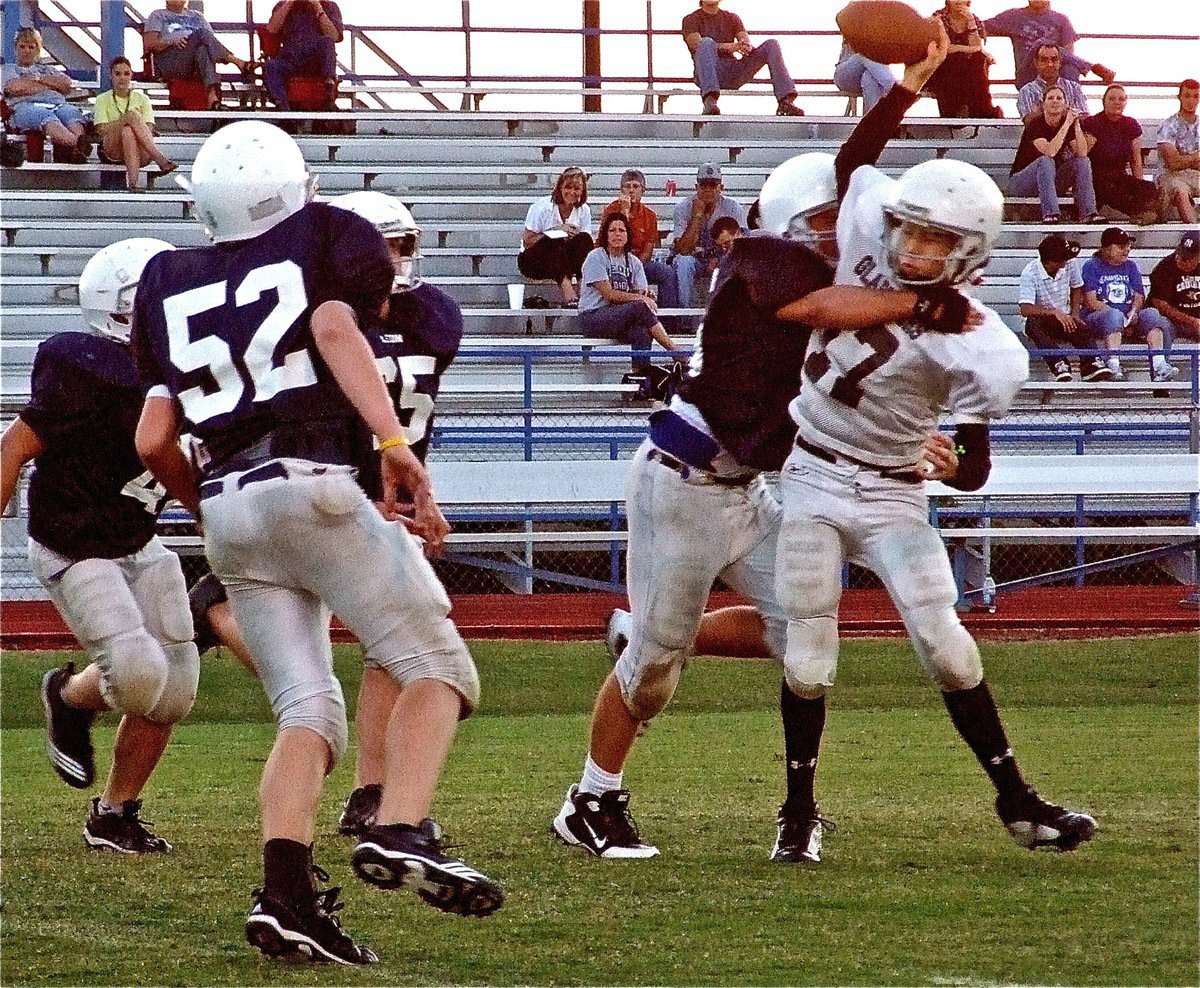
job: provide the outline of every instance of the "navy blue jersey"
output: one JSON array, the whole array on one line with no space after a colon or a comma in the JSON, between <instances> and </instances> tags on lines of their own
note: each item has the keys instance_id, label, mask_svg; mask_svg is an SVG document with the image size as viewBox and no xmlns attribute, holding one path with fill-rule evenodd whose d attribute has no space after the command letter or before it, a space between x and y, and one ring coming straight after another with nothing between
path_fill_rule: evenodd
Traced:
<instances>
[{"instance_id":1,"label":"navy blue jersey","mask_svg":"<svg viewBox=\"0 0 1200 988\"><path fill-rule=\"evenodd\" d=\"M390 299L386 320L373 322L367 330L367 335L407 439L414 454L424 462L432 430L434 407L442 375L456 356L463 333L462 313L457 303L441 290L425 282L412 289L393 294ZM381 492L379 459L367 435L367 447L360 463L359 481L372 499L379 499Z\"/></svg>"},{"instance_id":2,"label":"navy blue jersey","mask_svg":"<svg viewBox=\"0 0 1200 988\"><path fill-rule=\"evenodd\" d=\"M69 331L52 337L39 345L33 365L30 401L19 415L47 448L36 458L28 492L30 537L70 560L123 557L142 549L154 534L156 520L165 500L165 491L139 461L133 440L142 405L142 389L129 347L109 338Z\"/></svg>"},{"instance_id":3,"label":"navy blue jersey","mask_svg":"<svg viewBox=\"0 0 1200 988\"><path fill-rule=\"evenodd\" d=\"M803 244L770 235L760 234L737 239L721 264L689 372L678 392L682 398L699 409L715 438L742 465L763 470L779 470L792 447L795 429L787 410L789 401L798 393L810 327L776 318L777 310L819 288L832 285L833 273L827 262Z\"/></svg>"},{"instance_id":4,"label":"navy blue jersey","mask_svg":"<svg viewBox=\"0 0 1200 988\"><path fill-rule=\"evenodd\" d=\"M389 294L394 273L386 243L371 224L351 212L322 203L311 203L266 232L249 240L162 253L151 260L142 274L134 312L133 345L139 371L152 394L169 394L181 403L186 429L197 438L200 471L215 475L239 453L269 436L271 455L291 455L328 463L351 463L351 439L358 417L319 355L310 328L311 313L324 302L337 299L353 307L363 325L376 314Z\"/></svg>"}]
</instances>

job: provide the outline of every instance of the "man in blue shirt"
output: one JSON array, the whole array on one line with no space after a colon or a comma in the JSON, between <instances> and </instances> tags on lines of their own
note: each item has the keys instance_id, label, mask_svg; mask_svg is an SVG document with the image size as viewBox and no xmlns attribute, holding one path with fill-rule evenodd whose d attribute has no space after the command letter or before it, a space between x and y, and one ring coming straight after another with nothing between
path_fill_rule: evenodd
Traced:
<instances>
[{"instance_id":1,"label":"man in blue shirt","mask_svg":"<svg viewBox=\"0 0 1200 988\"><path fill-rule=\"evenodd\" d=\"M695 287L698 276L705 270L707 260L716 254L712 230L714 223L725 215L734 218L742 230L746 229L745 214L740 204L723 193L722 173L718 165L710 162L702 165L698 168L695 194L682 200L675 208L673 218L672 264L676 272L680 305L686 308L696 304Z\"/></svg>"},{"instance_id":2,"label":"man in blue shirt","mask_svg":"<svg viewBox=\"0 0 1200 988\"><path fill-rule=\"evenodd\" d=\"M328 108L334 109L337 89L335 45L343 39L344 25L338 4L329 0L281 0L275 6L267 26L267 31L280 37L281 51L265 63L264 70L264 83L272 100L280 110L290 110L287 91L289 78L300 75L318 77L325 81Z\"/></svg>"},{"instance_id":3,"label":"man in blue shirt","mask_svg":"<svg viewBox=\"0 0 1200 988\"><path fill-rule=\"evenodd\" d=\"M1084 295L1084 321L1087 326L1105 334L1107 346L1114 351L1107 361L1113 380L1123 381L1126 377L1116 352L1126 336L1132 340L1144 339L1151 354L1152 380L1156 382L1170 381L1178 376L1178 370L1167 362L1166 356L1173 341L1174 330L1169 321L1153 308L1144 308L1145 294L1143 280L1137 265L1129 259L1130 247L1136 241L1119 227L1109 227L1102 233L1100 250L1084 264L1082 272Z\"/></svg>"},{"instance_id":4,"label":"man in blue shirt","mask_svg":"<svg viewBox=\"0 0 1200 988\"><path fill-rule=\"evenodd\" d=\"M1026 7L1008 9L986 20L984 24L989 35L1010 37L1013 48L1016 87L1020 89L1036 76L1035 58L1038 47L1044 44L1054 44L1063 50L1063 77L1076 82L1090 70L1109 85L1115 77L1113 71L1098 63L1092 64L1074 53L1073 48L1078 36L1066 15L1050 10L1050 0L1029 0Z\"/></svg>"}]
</instances>

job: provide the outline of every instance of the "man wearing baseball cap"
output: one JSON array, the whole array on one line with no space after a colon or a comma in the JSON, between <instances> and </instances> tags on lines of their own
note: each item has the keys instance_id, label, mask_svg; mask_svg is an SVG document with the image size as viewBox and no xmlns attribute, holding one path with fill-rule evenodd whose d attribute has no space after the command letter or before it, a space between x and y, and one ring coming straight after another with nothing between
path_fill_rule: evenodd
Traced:
<instances>
[{"instance_id":1,"label":"man wearing baseball cap","mask_svg":"<svg viewBox=\"0 0 1200 988\"><path fill-rule=\"evenodd\" d=\"M1043 238L1038 249L1039 257L1030 261L1021 272L1018 303L1020 313L1025 319L1025 334L1035 349L1050 351L1103 348L1103 333L1086 325L1081 317L1082 287L1083 283L1076 258L1080 244L1066 240L1061 234L1053 233ZM1087 381L1110 380L1112 375L1101 356L1079 357L1081 379ZM1068 354L1059 352L1042 355L1055 380L1063 382L1071 381L1072 375Z\"/></svg>"},{"instance_id":2,"label":"man wearing baseball cap","mask_svg":"<svg viewBox=\"0 0 1200 988\"><path fill-rule=\"evenodd\" d=\"M724 194L721 169L716 163L708 162L698 167L695 194L680 201L675 208L673 218L673 265L677 278L680 304L685 307L696 305L696 284L704 270L706 260L716 253L712 227L716 220L724 216L729 216L735 219L744 232L746 228L745 214L740 204Z\"/></svg>"},{"instance_id":3,"label":"man wearing baseball cap","mask_svg":"<svg viewBox=\"0 0 1200 988\"><path fill-rule=\"evenodd\" d=\"M646 187L646 177L639 168L628 168L622 173L619 196L603 208L602 220L614 213L623 213L629 221L630 237L629 250L641 260L648 283L657 286L657 304L659 308L674 308L679 305L676 273L670 265L653 258L653 253L659 242L658 216L654 210L642 202ZM678 329L679 317L663 317L661 321L669 333Z\"/></svg>"},{"instance_id":4,"label":"man wearing baseball cap","mask_svg":"<svg viewBox=\"0 0 1200 988\"><path fill-rule=\"evenodd\" d=\"M1174 327L1156 308L1144 308L1145 296L1144 283L1138 267L1128 256L1135 239L1119 227L1109 227L1102 233L1100 250L1083 265L1084 320L1087 325L1105 336L1107 346L1112 352L1107 361L1113 380L1124 381L1126 376L1116 352L1126 338L1132 341L1145 340L1151 357L1151 379L1156 382L1170 381L1178 377L1178 370L1170 365L1166 359L1173 337Z\"/></svg>"},{"instance_id":5,"label":"man wearing baseball cap","mask_svg":"<svg viewBox=\"0 0 1200 988\"><path fill-rule=\"evenodd\" d=\"M1175 337L1200 342L1200 231L1193 230L1185 233L1172 253L1158 262L1150 276L1150 303L1173 327Z\"/></svg>"}]
</instances>

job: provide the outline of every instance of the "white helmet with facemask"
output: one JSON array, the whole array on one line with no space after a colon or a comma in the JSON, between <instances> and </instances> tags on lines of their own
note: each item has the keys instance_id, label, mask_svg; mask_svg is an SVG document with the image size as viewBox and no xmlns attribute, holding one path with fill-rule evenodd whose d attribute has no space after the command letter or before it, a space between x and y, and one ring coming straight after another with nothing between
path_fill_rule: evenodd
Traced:
<instances>
[{"instance_id":1,"label":"white helmet with facemask","mask_svg":"<svg viewBox=\"0 0 1200 988\"><path fill-rule=\"evenodd\" d=\"M92 330L121 342L129 342L131 327L131 318L137 286L147 262L159 253L176 249L170 244L155 238L140 237L123 240L106 246L93 255L84 268L79 281L79 300L85 321Z\"/></svg>"},{"instance_id":2,"label":"white helmet with facemask","mask_svg":"<svg viewBox=\"0 0 1200 988\"><path fill-rule=\"evenodd\" d=\"M395 272L393 291L410 290L420 284L420 242L421 232L408 209L398 198L377 191L363 190L338 196L329 200L330 205L350 211L371 223L384 238L390 241L400 240L398 254L394 246L392 256Z\"/></svg>"},{"instance_id":3,"label":"white helmet with facemask","mask_svg":"<svg viewBox=\"0 0 1200 988\"><path fill-rule=\"evenodd\" d=\"M952 159L938 159L921 163L911 168L893 185L882 205L885 218L885 258L893 278L902 285L917 286L943 281L951 285L961 284L987 263L1002 226L1003 196L993 180L979 168L969 163ZM920 279L904 275L900 270L904 223L908 223L956 235L958 239L945 258L940 273Z\"/></svg>"},{"instance_id":4,"label":"white helmet with facemask","mask_svg":"<svg viewBox=\"0 0 1200 988\"><path fill-rule=\"evenodd\" d=\"M793 157L783 162L772 171L762 186L759 202L762 229L804 243L813 248L836 243L836 230L814 230L808 220L815 214L837 208L838 202L834 155L822 152L810 152Z\"/></svg>"}]
</instances>

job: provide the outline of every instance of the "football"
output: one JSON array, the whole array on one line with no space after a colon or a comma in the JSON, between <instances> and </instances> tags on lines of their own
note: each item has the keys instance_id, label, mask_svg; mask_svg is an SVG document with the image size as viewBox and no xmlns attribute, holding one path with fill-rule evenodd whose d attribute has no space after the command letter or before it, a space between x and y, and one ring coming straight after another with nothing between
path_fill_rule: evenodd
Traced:
<instances>
[{"instance_id":1,"label":"football","mask_svg":"<svg viewBox=\"0 0 1200 988\"><path fill-rule=\"evenodd\" d=\"M855 51L869 59L887 64L914 64L926 58L928 44L937 37L937 25L933 19L923 17L911 7L898 0L853 0L836 15L836 22L843 37Z\"/></svg>"}]
</instances>

